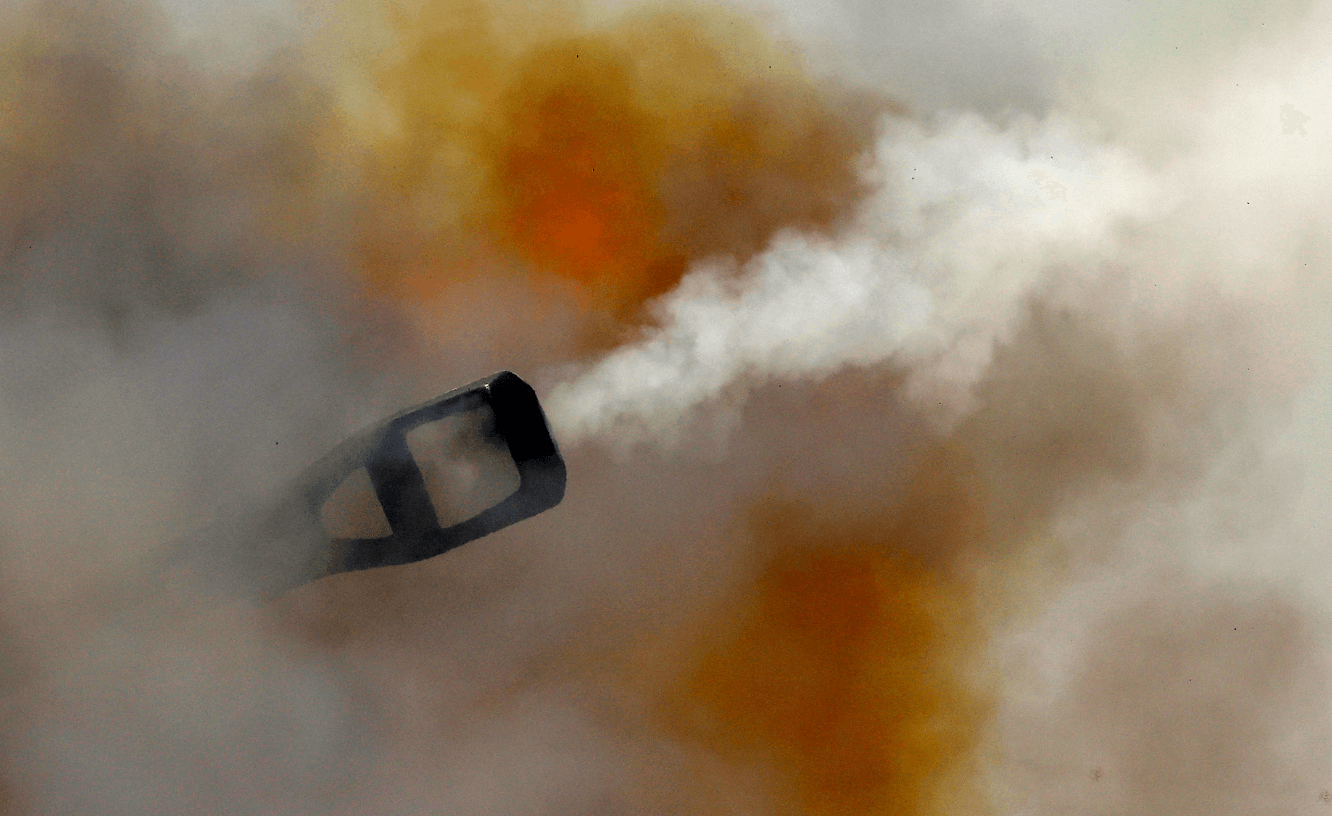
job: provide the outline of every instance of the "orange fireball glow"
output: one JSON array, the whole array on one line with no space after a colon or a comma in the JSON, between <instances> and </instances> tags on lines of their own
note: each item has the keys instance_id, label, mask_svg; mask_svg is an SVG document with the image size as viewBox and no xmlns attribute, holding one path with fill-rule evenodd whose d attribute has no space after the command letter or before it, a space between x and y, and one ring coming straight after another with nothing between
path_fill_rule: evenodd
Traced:
<instances>
[{"instance_id":1,"label":"orange fireball glow","mask_svg":"<svg viewBox=\"0 0 1332 816\"><path fill-rule=\"evenodd\" d=\"M405 295L430 296L451 276L467 275L458 247L479 244L530 266L534 273L576 280L595 305L632 320L642 302L671 288L692 261L717 255L745 261L781 229L832 229L865 194L854 163L870 142L874 113L891 108L887 103L836 91L807 77L797 57L739 14L704 7L638 12L607 24L580 23L574 11L548 7L529 11L507 6L445 0L396 11L387 22L392 44L367 70L370 99L352 113L384 123L372 139L377 195L366 204L370 227L363 242L366 273L380 286Z\"/></svg>"}]
</instances>

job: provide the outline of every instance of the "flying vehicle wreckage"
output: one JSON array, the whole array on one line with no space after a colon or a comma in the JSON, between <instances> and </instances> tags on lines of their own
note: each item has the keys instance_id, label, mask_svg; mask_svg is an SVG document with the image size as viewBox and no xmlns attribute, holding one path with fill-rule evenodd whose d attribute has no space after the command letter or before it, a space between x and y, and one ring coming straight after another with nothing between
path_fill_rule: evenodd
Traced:
<instances>
[{"instance_id":1,"label":"flying vehicle wreckage","mask_svg":"<svg viewBox=\"0 0 1332 816\"><path fill-rule=\"evenodd\" d=\"M425 560L547 510L563 500L567 471L533 389L516 375L505 370L398 413L350 437L304 471L270 504L227 511L222 520L196 532L168 553L162 567L168 582L190 581L192 590L206 589L211 594L269 598L332 574Z\"/></svg>"}]
</instances>

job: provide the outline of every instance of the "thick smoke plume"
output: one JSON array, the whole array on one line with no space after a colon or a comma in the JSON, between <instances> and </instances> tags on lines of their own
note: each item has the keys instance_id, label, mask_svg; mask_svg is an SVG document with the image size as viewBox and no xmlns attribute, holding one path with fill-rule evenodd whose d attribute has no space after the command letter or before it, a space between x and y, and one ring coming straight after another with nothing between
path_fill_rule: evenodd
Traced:
<instances>
[{"instance_id":1,"label":"thick smoke plume","mask_svg":"<svg viewBox=\"0 0 1332 816\"><path fill-rule=\"evenodd\" d=\"M842 242L812 240L799 233L785 234L738 275L723 264L699 267L659 307L662 324L646 341L619 349L581 379L556 391L554 411L566 439L626 425L659 432L677 427L690 410L753 378L817 379L848 365L895 363L913 371L910 390L929 403L964 401L988 365L991 348L1011 334L1026 300L1053 280L1068 286L1070 277L1091 275L1069 266L1112 258L1114 233L1132 217L1145 218L1167 205L1153 194L1151 178L1113 149L1081 141L1070 123L1022 121L1004 133L975 115L946 122L941 133L929 134L914 124L887 123L870 173L881 190Z\"/></svg>"},{"instance_id":2,"label":"thick smoke plume","mask_svg":"<svg viewBox=\"0 0 1332 816\"><path fill-rule=\"evenodd\" d=\"M1327 286L1329 7L1185 4L1067 8L952 3L931 14L900 4L588 5L435 0L222 6L45 0L0 10L0 560L1 808L16 813L803 813L807 814L1310 813L1330 801L1329 647ZM567 501L554 511L428 563L325 580L271 604L198 609L142 578L156 553L231 505L267 495L337 440L380 415L501 367L537 383L572 472Z\"/></svg>"}]
</instances>

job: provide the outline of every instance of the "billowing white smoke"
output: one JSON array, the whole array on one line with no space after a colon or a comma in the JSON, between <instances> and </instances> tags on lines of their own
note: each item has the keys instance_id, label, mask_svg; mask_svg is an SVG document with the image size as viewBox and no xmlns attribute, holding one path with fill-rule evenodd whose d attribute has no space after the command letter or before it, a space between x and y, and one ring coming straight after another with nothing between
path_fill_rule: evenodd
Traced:
<instances>
[{"instance_id":1,"label":"billowing white smoke","mask_svg":"<svg viewBox=\"0 0 1332 816\"><path fill-rule=\"evenodd\" d=\"M1024 301L1070 278L1094 276L1101 264L1121 254L1126 228L1166 213L1169 192L1125 151L1083 135L1072 121L1054 117L1038 122L1025 117L1002 129L972 114L954 114L929 127L888 117L867 173L879 190L844 238L829 241L788 233L738 273L722 260L693 270L656 308L662 324L639 343L622 347L551 395L549 412L562 440L572 443L611 431L624 442L674 439L692 411L725 394L734 405L735 393L772 379L809 380L825 377L847 366L898 365L913 372L909 392L921 407L945 424L956 420L968 408L972 384L984 373L995 343L1005 341Z\"/></svg>"},{"instance_id":2,"label":"billowing white smoke","mask_svg":"<svg viewBox=\"0 0 1332 816\"><path fill-rule=\"evenodd\" d=\"M810 381L855 366L885 365L905 373L905 392L943 430L971 419L989 441L1014 447L994 453L1001 461L1024 443L1055 481L1069 435L1075 455L1102 458L1070 469L1073 485L1045 532L1063 547L1061 585L1045 613L1023 619L993 644L1003 686L990 779L999 812L1026 813L1303 813L1326 805L1332 783L1332 406L1327 235L1332 228L1332 78L1325 43L1332 37L1332 4L1277 11L1244 32L1228 22L1217 46L1191 43L1178 59L1157 30L1127 28L1085 76L1067 78L1052 114L1011 116L1002 125L965 112L929 113L924 122L889 118L867 171L879 189L859 218L838 240L785 235L743 270L718 261L693 271L658 307L660 327L588 368L550 395L551 415L567 443L605 436L626 445L676 445L695 414L734 405L756 386L772 381ZM1077 434L1106 420L1099 377L1121 390L1118 418L1132 433L1106 432L1106 448L1076 448ZM1067 316L1084 336L1048 323L1016 340L1035 312ZM1009 494L1020 499L1031 485L1021 468L998 474ZM1087 399L1047 411L1041 403ZM1188 7L1179 20L1212 13Z\"/></svg>"}]
</instances>

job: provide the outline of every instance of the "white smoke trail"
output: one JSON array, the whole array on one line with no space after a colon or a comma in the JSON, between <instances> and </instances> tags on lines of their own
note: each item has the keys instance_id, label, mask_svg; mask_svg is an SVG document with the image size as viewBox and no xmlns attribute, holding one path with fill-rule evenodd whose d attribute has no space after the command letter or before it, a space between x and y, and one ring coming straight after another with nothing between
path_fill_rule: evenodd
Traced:
<instances>
[{"instance_id":1,"label":"white smoke trail","mask_svg":"<svg viewBox=\"0 0 1332 816\"><path fill-rule=\"evenodd\" d=\"M935 129L888 119L868 174L879 189L846 237L832 242L788 233L737 274L722 260L696 268L656 308L661 325L639 343L619 348L571 382L557 387L549 399L551 419L566 445L611 432L622 442L673 441L687 416L725 392L750 388L769 379L808 380L824 377L844 367L893 363L913 370L909 393L942 423L951 423L968 409L970 387L985 369L994 344L1003 340L1025 299L1070 275L1086 276L1119 251L1119 228L1166 212L1170 200L1159 184L1125 152L1090 139L1067 119L1021 120L1002 130L973 114L946 116Z\"/></svg>"}]
</instances>

